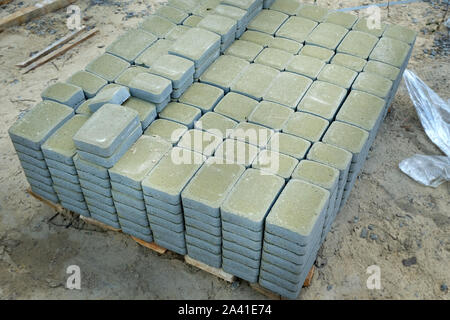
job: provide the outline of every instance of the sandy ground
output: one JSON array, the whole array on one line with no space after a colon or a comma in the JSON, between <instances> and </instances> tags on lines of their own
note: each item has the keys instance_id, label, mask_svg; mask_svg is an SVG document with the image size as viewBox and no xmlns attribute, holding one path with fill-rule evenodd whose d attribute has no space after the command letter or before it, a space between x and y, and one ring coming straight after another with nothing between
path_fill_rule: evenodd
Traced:
<instances>
[{"instance_id":1,"label":"sandy ground","mask_svg":"<svg viewBox=\"0 0 450 320\"><path fill-rule=\"evenodd\" d=\"M137 25L143 15L154 8L155 1L76 1L82 10L84 24L99 27L101 33L57 59L25 75L13 65L28 58L30 53L40 50L68 32L65 24L66 12L62 10L21 26L12 28L0 34L0 116L2 121L0 131L0 299L106 299L110 298L131 299L259 299L265 297L254 291L243 281L231 285L191 266L184 264L181 257L170 254L161 256L136 244L130 237L114 232L107 232L85 224L76 219L59 215L26 193L27 184L7 132L20 113L30 108L40 100L40 93L49 84L66 79L103 51L108 44L126 29ZM402 83L389 114L384 122L350 198L338 217L320 252L312 285L301 292L299 299L448 299L450 251L450 183L444 184L435 189L420 186L399 171L397 163L415 153L439 154L439 150L431 143L424 133L404 85ZM382 9L383 20L411 27L420 32L409 66L414 71L445 99L449 98L450 57L433 46L437 38L449 41L447 31L443 24L446 6L426 2L391 7L387 18L387 9ZM79 265L82 275L81 290L69 290L65 288L67 276L66 269L69 265ZM368 290L366 268L372 265L380 266L381 273L381 290ZM346 7L370 3L363 1L331 1L318 1L331 8ZM14 1L0 10L2 16L17 9L19 1ZM360 237L363 227L368 230L367 238ZM446 39L439 35L439 30L447 35Z\"/></svg>"}]
</instances>

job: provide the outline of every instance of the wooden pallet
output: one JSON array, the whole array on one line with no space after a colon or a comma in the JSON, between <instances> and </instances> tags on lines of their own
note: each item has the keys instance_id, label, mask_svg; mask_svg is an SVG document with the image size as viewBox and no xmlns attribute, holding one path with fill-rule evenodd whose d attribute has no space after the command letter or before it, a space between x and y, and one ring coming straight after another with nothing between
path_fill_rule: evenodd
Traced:
<instances>
[{"instance_id":1,"label":"wooden pallet","mask_svg":"<svg viewBox=\"0 0 450 320\"><path fill-rule=\"evenodd\" d=\"M106 230L110 231L121 232L121 229L115 228L113 227L96 220L91 218L80 215L80 220L82 220L88 224L95 225L93 226L99 227Z\"/></svg>"},{"instance_id":2,"label":"wooden pallet","mask_svg":"<svg viewBox=\"0 0 450 320\"><path fill-rule=\"evenodd\" d=\"M140 245L150 249L160 254L165 254L167 251L167 249L162 247L158 245L154 242L147 242L138 238L131 236L131 238L137 242Z\"/></svg>"},{"instance_id":3,"label":"wooden pallet","mask_svg":"<svg viewBox=\"0 0 450 320\"><path fill-rule=\"evenodd\" d=\"M237 278L233 275L226 272L222 269L215 268L205 264L192 258L187 255L184 256L184 257L187 264L191 265L209 273L228 282L232 283L232 282L236 281Z\"/></svg>"}]
</instances>

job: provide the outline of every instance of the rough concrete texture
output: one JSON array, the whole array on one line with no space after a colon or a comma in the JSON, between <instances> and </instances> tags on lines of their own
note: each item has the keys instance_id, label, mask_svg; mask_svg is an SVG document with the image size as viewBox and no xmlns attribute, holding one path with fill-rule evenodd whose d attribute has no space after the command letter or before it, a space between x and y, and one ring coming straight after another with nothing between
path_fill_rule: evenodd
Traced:
<instances>
[{"instance_id":1,"label":"rough concrete texture","mask_svg":"<svg viewBox=\"0 0 450 320\"><path fill-rule=\"evenodd\" d=\"M326 120L308 113L300 112L296 112L291 115L283 129L282 128L283 133L286 133L294 135L312 142L319 141L324 133L328 129L329 122Z\"/></svg>"},{"instance_id":2,"label":"rough concrete texture","mask_svg":"<svg viewBox=\"0 0 450 320\"><path fill-rule=\"evenodd\" d=\"M110 54L105 53L97 58L91 62L86 66L86 70L99 76L109 82L113 82L118 76L131 65L126 61Z\"/></svg>"},{"instance_id":3,"label":"rough concrete texture","mask_svg":"<svg viewBox=\"0 0 450 320\"><path fill-rule=\"evenodd\" d=\"M180 140L177 145L184 148L200 153L206 156L210 156L213 155L216 149L222 142L222 136L216 135L203 131L197 129L193 129L185 133Z\"/></svg>"},{"instance_id":4,"label":"rough concrete texture","mask_svg":"<svg viewBox=\"0 0 450 320\"><path fill-rule=\"evenodd\" d=\"M236 40L225 52L225 54L228 55L234 56L248 61L249 62L253 62L255 59L264 48L264 47L256 43L244 40Z\"/></svg>"},{"instance_id":5,"label":"rough concrete texture","mask_svg":"<svg viewBox=\"0 0 450 320\"><path fill-rule=\"evenodd\" d=\"M52 85L46 89L42 92L41 96L43 100L49 100L57 102L66 105L75 109L85 100L84 92L80 87L67 83L57 83Z\"/></svg>"},{"instance_id":6,"label":"rough concrete texture","mask_svg":"<svg viewBox=\"0 0 450 320\"><path fill-rule=\"evenodd\" d=\"M67 81L69 83L79 87L83 89L85 95L87 99L94 97L98 93L100 89L104 87L108 82L104 79L89 72L85 71L78 71L70 77Z\"/></svg>"},{"instance_id":7,"label":"rough concrete texture","mask_svg":"<svg viewBox=\"0 0 450 320\"><path fill-rule=\"evenodd\" d=\"M161 119L157 119L148 127L144 133L146 135L153 135L158 136L170 142L174 145L178 142L181 137L188 129L188 127L179 123L169 120Z\"/></svg>"},{"instance_id":8,"label":"rough concrete texture","mask_svg":"<svg viewBox=\"0 0 450 320\"><path fill-rule=\"evenodd\" d=\"M280 104L268 101L261 101L256 107L253 111L248 118L248 122L249 122L261 125L277 131L280 131L284 126L290 116L294 111L291 109Z\"/></svg>"}]
</instances>

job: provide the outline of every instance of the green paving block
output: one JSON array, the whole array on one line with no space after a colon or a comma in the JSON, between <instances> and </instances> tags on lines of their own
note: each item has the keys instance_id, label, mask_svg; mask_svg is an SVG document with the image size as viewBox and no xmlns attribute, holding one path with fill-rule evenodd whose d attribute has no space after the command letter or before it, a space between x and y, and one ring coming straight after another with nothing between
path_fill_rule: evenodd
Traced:
<instances>
[{"instance_id":1,"label":"green paving block","mask_svg":"<svg viewBox=\"0 0 450 320\"><path fill-rule=\"evenodd\" d=\"M222 4L234 6L240 8L244 10L255 9L259 5L256 3L261 2L258 0L222 0L221 2Z\"/></svg>"},{"instance_id":2,"label":"green paving block","mask_svg":"<svg viewBox=\"0 0 450 320\"><path fill-rule=\"evenodd\" d=\"M339 178L339 171L336 169L331 167L314 161L306 160L301 160L292 174L292 179L298 179L306 181L319 186L325 189L330 190L334 188Z\"/></svg>"},{"instance_id":3,"label":"green paving block","mask_svg":"<svg viewBox=\"0 0 450 320\"><path fill-rule=\"evenodd\" d=\"M370 60L374 60L389 64L399 68L403 65L408 56L410 50L410 46L404 42L386 37L382 37L375 47L369 57Z\"/></svg>"},{"instance_id":4,"label":"green paving block","mask_svg":"<svg viewBox=\"0 0 450 320\"><path fill-rule=\"evenodd\" d=\"M128 62L111 54L105 53L95 59L87 65L85 70L95 74L108 81L108 82L112 82L124 71L131 65Z\"/></svg>"},{"instance_id":5,"label":"green paving block","mask_svg":"<svg viewBox=\"0 0 450 320\"><path fill-rule=\"evenodd\" d=\"M308 56L316 58L328 63L334 55L336 53L332 50L331 50L321 47L313 45L305 45L301 50L299 54Z\"/></svg>"},{"instance_id":6,"label":"green paving block","mask_svg":"<svg viewBox=\"0 0 450 320\"><path fill-rule=\"evenodd\" d=\"M302 98L310 86L312 82L309 78L294 73L288 72L281 72L275 79L272 83L270 87L264 95L264 100L275 102L286 106L290 108L295 109Z\"/></svg>"},{"instance_id":7,"label":"green paving block","mask_svg":"<svg viewBox=\"0 0 450 320\"><path fill-rule=\"evenodd\" d=\"M355 125L368 131L370 131L374 128L381 116L385 105L385 101L373 95L360 91L352 90L336 116L336 119L345 122Z\"/></svg>"},{"instance_id":8,"label":"green paving block","mask_svg":"<svg viewBox=\"0 0 450 320\"><path fill-rule=\"evenodd\" d=\"M327 82L319 81L315 81L311 86L299 104L297 110L301 111L305 111L322 117L329 120L333 119L334 116L345 97L347 93L347 90L343 88Z\"/></svg>"},{"instance_id":9,"label":"green paving block","mask_svg":"<svg viewBox=\"0 0 450 320\"><path fill-rule=\"evenodd\" d=\"M290 53L296 55L300 50L303 46L304 45L296 41L279 37L275 37L270 43L269 46L270 48L274 48L282 50Z\"/></svg>"},{"instance_id":10,"label":"green paving block","mask_svg":"<svg viewBox=\"0 0 450 320\"><path fill-rule=\"evenodd\" d=\"M278 196L284 184L284 179L271 174L263 173L259 170L253 169L247 169L242 175L239 180L235 185L220 208L222 219L228 222L236 224L257 232L262 232L265 218L272 205Z\"/></svg>"},{"instance_id":11,"label":"green paving block","mask_svg":"<svg viewBox=\"0 0 450 320\"><path fill-rule=\"evenodd\" d=\"M383 34L383 37L387 37L402 41L408 43L406 44L411 44L414 42L417 35L417 32L399 25L388 25L385 30Z\"/></svg>"},{"instance_id":12,"label":"green paving block","mask_svg":"<svg viewBox=\"0 0 450 320\"><path fill-rule=\"evenodd\" d=\"M286 72L287 71L299 74L308 77L313 80L315 80L322 69L325 65L325 62L319 59L305 55L295 55L286 68Z\"/></svg>"},{"instance_id":13,"label":"green paving block","mask_svg":"<svg viewBox=\"0 0 450 320\"><path fill-rule=\"evenodd\" d=\"M261 101L257 106L250 115L248 119L249 122L261 125L275 130L280 131L290 116L294 111L291 109L280 104L268 101Z\"/></svg>"},{"instance_id":14,"label":"green paving block","mask_svg":"<svg viewBox=\"0 0 450 320\"><path fill-rule=\"evenodd\" d=\"M392 81L384 77L378 75L374 73L367 72L363 72L358 75L351 89L354 89L370 93L386 100L391 92L391 90L393 85Z\"/></svg>"},{"instance_id":15,"label":"green paving block","mask_svg":"<svg viewBox=\"0 0 450 320\"><path fill-rule=\"evenodd\" d=\"M150 73L161 76L172 81L172 88L180 88L182 84L186 82L188 79L192 78L195 71L194 68L194 64L192 61L176 56L167 54L160 57L153 63L151 68Z\"/></svg>"},{"instance_id":16,"label":"green paving block","mask_svg":"<svg viewBox=\"0 0 450 320\"><path fill-rule=\"evenodd\" d=\"M222 143L222 137L203 131L197 129L193 129L186 132L180 140L177 145L177 146L185 148L202 154L206 156L210 156L213 155L218 146Z\"/></svg>"},{"instance_id":17,"label":"green paving block","mask_svg":"<svg viewBox=\"0 0 450 320\"><path fill-rule=\"evenodd\" d=\"M294 158L284 154L269 150L264 150L259 153L257 157L252 164L252 168L256 168L269 173L274 174L284 179L289 179L291 175L298 163L298 160Z\"/></svg>"},{"instance_id":18,"label":"green paving block","mask_svg":"<svg viewBox=\"0 0 450 320\"><path fill-rule=\"evenodd\" d=\"M102 88L97 95L93 98L89 100L89 108L91 112L95 112L101 107L105 104L109 103L116 104L121 104L125 101L130 97L130 93L128 88L124 86L113 83L111 83Z\"/></svg>"},{"instance_id":19,"label":"green paving block","mask_svg":"<svg viewBox=\"0 0 450 320\"><path fill-rule=\"evenodd\" d=\"M85 95L87 99L94 97L108 82L104 79L96 75L86 71L78 71L70 77L66 82L79 87L83 89Z\"/></svg>"},{"instance_id":20,"label":"green paving block","mask_svg":"<svg viewBox=\"0 0 450 320\"><path fill-rule=\"evenodd\" d=\"M130 91L132 95L141 99L151 102L156 103L162 103L171 92L172 90L172 82L162 77L153 74L145 73L139 73L130 83Z\"/></svg>"},{"instance_id":21,"label":"green paving block","mask_svg":"<svg viewBox=\"0 0 450 320\"><path fill-rule=\"evenodd\" d=\"M312 144L310 142L302 138L289 134L277 132L271 138L267 146L267 149L287 155L293 157L297 159L303 159Z\"/></svg>"},{"instance_id":22,"label":"green paving block","mask_svg":"<svg viewBox=\"0 0 450 320\"><path fill-rule=\"evenodd\" d=\"M288 19L281 27L276 33L276 36L279 37L290 39L303 43L307 38L312 31L317 27L317 23L311 20L300 17L293 16Z\"/></svg>"},{"instance_id":23,"label":"green paving block","mask_svg":"<svg viewBox=\"0 0 450 320\"><path fill-rule=\"evenodd\" d=\"M90 104L92 103L92 99L88 99L79 106L76 110L76 114L81 114L89 116L93 113L90 108Z\"/></svg>"},{"instance_id":24,"label":"green paving block","mask_svg":"<svg viewBox=\"0 0 450 320\"><path fill-rule=\"evenodd\" d=\"M377 74L393 81L397 79L400 72L400 69L395 67L388 64L377 61L371 60L372 61L368 61L364 68L364 71Z\"/></svg>"},{"instance_id":25,"label":"green paving block","mask_svg":"<svg viewBox=\"0 0 450 320\"><path fill-rule=\"evenodd\" d=\"M312 142L319 141L329 125L328 121L320 117L310 114L302 112L294 112L291 116L283 129L283 132L297 136L305 139Z\"/></svg>"},{"instance_id":26,"label":"green paving block","mask_svg":"<svg viewBox=\"0 0 450 320\"><path fill-rule=\"evenodd\" d=\"M284 70L293 57L293 55L283 50L269 47L270 48L266 48L256 57L255 62L256 63L262 64L276 69L282 71Z\"/></svg>"},{"instance_id":27,"label":"green paving block","mask_svg":"<svg viewBox=\"0 0 450 320\"><path fill-rule=\"evenodd\" d=\"M250 62L253 62L263 49L263 46L257 44L249 41L243 40L236 40L225 52L226 55L229 55L244 59Z\"/></svg>"},{"instance_id":28,"label":"green paving block","mask_svg":"<svg viewBox=\"0 0 450 320\"><path fill-rule=\"evenodd\" d=\"M209 158L191 180L182 192L181 194L183 206L198 210L207 214L215 216L219 216L219 209L226 197L245 170L244 166L237 164L222 164L216 163L214 158Z\"/></svg>"},{"instance_id":29,"label":"green paving block","mask_svg":"<svg viewBox=\"0 0 450 320\"><path fill-rule=\"evenodd\" d=\"M182 25L178 25L172 29L167 35L165 38L168 40L172 41L176 41L179 38L190 29L190 27Z\"/></svg>"},{"instance_id":30,"label":"green paving block","mask_svg":"<svg viewBox=\"0 0 450 320\"><path fill-rule=\"evenodd\" d=\"M322 70L316 79L318 80L331 83L346 89L349 89L358 75L358 73L352 70L345 67L333 64L327 64Z\"/></svg>"},{"instance_id":31,"label":"green paving block","mask_svg":"<svg viewBox=\"0 0 450 320\"><path fill-rule=\"evenodd\" d=\"M289 16L284 13L272 10L263 10L248 24L247 29L249 30L258 31L273 35L275 34L280 27L286 20Z\"/></svg>"},{"instance_id":32,"label":"green paving block","mask_svg":"<svg viewBox=\"0 0 450 320\"><path fill-rule=\"evenodd\" d=\"M328 14L325 19L324 22L330 23L342 26L348 29L351 29L353 25L354 25L358 18L356 15L350 13L334 11L329 13Z\"/></svg>"},{"instance_id":33,"label":"green paving block","mask_svg":"<svg viewBox=\"0 0 450 320\"><path fill-rule=\"evenodd\" d=\"M203 17L195 15L191 15L183 21L183 25L185 25L191 27L196 27L198 24L203 18Z\"/></svg>"},{"instance_id":34,"label":"green paving block","mask_svg":"<svg viewBox=\"0 0 450 320\"><path fill-rule=\"evenodd\" d=\"M144 67L136 66L131 66L120 74L114 81L114 83L119 84L125 86L129 86L131 81L139 74L142 73L148 73L149 69Z\"/></svg>"},{"instance_id":35,"label":"green paving block","mask_svg":"<svg viewBox=\"0 0 450 320\"><path fill-rule=\"evenodd\" d=\"M106 48L106 52L112 54L121 58L131 63L147 48L153 44L157 40L156 36L152 34L139 29L135 29L127 32L118 38L110 45Z\"/></svg>"},{"instance_id":36,"label":"green paving block","mask_svg":"<svg viewBox=\"0 0 450 320\"><path fill-rule=\"evenodd\" d=\"M138 113L141 124L144 130L145 130L152 121L157 117L157 113L155 104L146 101L135 97L130 97L126 102L122 104L124 107L133 109Z\"/></svg>"},{"instance_id":37,"label":"green paving block","mask_svg":"<svg viewBox=\"0 0 450 320\"><path fill-rule=\"evenodd\" d=\"M168 3L168 5L179 9L189 14L193 13L194 9L198 6L199 2L200 1L192 0L169 0Z\"/></svg>"},{"instance_id":38,"label":"green paving block","mask_svg":"<svg viewBox=\"0 0 450 320\"><path fill-rule=\"evenodd\" d=\"M213 9L213 13L230 18L236 21L237 22L237 26L239 29L242 25L242 20L246 17L248 13L247 11L237 7L226 5L219 5Z\"/></svg>"},{"instance_id":39,"label":"green paving block","mask_svg":"<svg viewBox=\"0 0 450 320\"><path fill-rule=\"evenodd\" d=\"M255 63L250 65L232 85L231 88L232 91L247 95L252 98L257 100L261 100L267 90L272 82L278 75L279 71L273 68Z\"/></svg>"},{"instance_id":40,"label":"green paving block","mask_svg":"<svg viewBox=\"0 0 450 320\"><path fill-rule=\"evenodd\" d=\"M190 105L200 109L204 113L212 110L222 98L224 96L224 92L222 89L206 84L197 82L192 84L179 99L179 102ZM202 77L205 75L203 73Z\"/></svg>"},{"instance_id":41,"label":"green paving block","mask_svg":"<svg viewBox=\"0 0 450 320\"><path fill-rule=\"evenodd\" d=\"M217 149L214 156L221 159L225 160L225 163L234 163L241 164L247 167L249 167L259 152L259 148L255 146L238 140L232 139L226 139Z\"/></svg>"},{"instance_id":42,"label":"green paving block","mask_svg":"<svg viewBox=\"0 0 450 320\"><path fill-rule=\"evenodd\" d=\"M322 140L325 143L330 144L343 149L351 152L354 154L358 154L363 150L368 138L368 132L355 126L338 121L334 121L330 126Z\"/></svg>"},{"instance_id":43,"label":"green paving block","mask_svg":"<svg viewBox=\"0 0 450 320\"><path fill-rule=\"evenodd\" d=\"M214 112L221 114L239 122L246 121L251 113L254 109L258 103L257 101L241 94L230 92L224 96L224 97L217 105L214 109Z\"/></svg>"},{"instance_id":44,"label":"green paving block","mask_svg":"<svg viewBox=\"0 0 450 320\"><path fill-rule=\"evenodd\" d=\"M297 15L300 16L319 22L321 22L325 19L329 12L327 9L319 6L307 4L305 4L301 6L297 12Z\"/></svg>"},{"instance_id":45,"label":"green paving block","mask_svg":"<svg viewBox=\"0 0 450 320\"><path fill-rule=\"evenodd\" d=\"M159 38L165 38L172 29L176 27L176 24L175 24L167 19L156 15L150 15L150 17L149 17L141 23L140 28L147 32L151 33Z\"/></svg>"},{"instance_id":46,"label":"green paving block","mask_svg":"<svg viewBox=\"0 0 450 320\"><path fill-rule=\"evenodd\" d=\"M67 106L51 101L42 101L26 113L13 124L8 130L8 132L13 142L21 144L34 150L41 150L40 147L45 140L55 131L70 118L73 116L73 109Z\"/></svg>"},{"instance_id":47,"label":"green paving block","mask_svg":"<svg viewBox=\"0 0 450 320\"><path fill-rule=\"evenodd\" d=\"M57 102L66 105L70 107L75 108L81 104L85 100L85 96L82 88L72 84L59 82L48 87L42 92L41 96L43 100L49 100Z\"/></svg>"},{"instance_id":48,"label":"green paving block","mask_svg":"<svg viewBox=\"0 0 450 320\"><path fill-rule=\"evenodd\" d=\"M330 23L321 23L312 31L306 39L306 43L323 47L331 50L335 50L344 37L348 31L346 28Z\"/></svg>"},{"instance_id":49,"label":"green paving block","mask_svg":"<svg viewBox=\"0 0 450 320\"><path fill-rule=\"evenodd\" d=\"M186 126L189 128L193 128L194 122L200 118L201 114L201 110L192 106L181 103L172 102L167 105L164 110L159 113L159 118L177 122Z\"/></svg>"},{"instance_id":50,"label":"green paving block","mask_svg":"<svg viewBox=\"0 0 450 320\"><path fill-rule=\"evenodd\" d=\"M367 59L370 54L377 43L378 42L378 38L363 32L357 31L350 31L345 37L339 46L336 50L337 52L344 53L352 55L359 57L363 59Z\"/></svg>"},{"instance_id":51,"label":"green paving block","mask_svg":"<svg viewBox=\"0 0 450 320\"><path fill-rule=\"evenodd\" d=\"M168 142L159 137L143 135L132 146L113 167L109 169L109 174L112 181L134 188L141 188L141 182L148 173L157 165L160 160L173 146Z\"/></svg>"},{"instance_id":52,"label":"green paving block","mask_svg":"<svg viewBox=\"0 0 450 320\"><path fill-rule=\"evenodd\" d=\"M222 138L226 138L230 135L232 130L237 126L237 122L218 113L214 112L207 112L193 125L197 129L206 131L210 133L218 136Z\"/></svg>"},{"instance_id":53,"label":"green paving block","mask_svg":"<svg viewBox=\"0 0 450 320\"><path fill-rule=\"evenodd\" d=\"M367 62L366 60L350 55L341 53L337 53L333 58L330 64L334 64L342 66L348 68L357 72L361 72L366 64Z\"/></svg>"},{"instance_id":54,"label":"green paving block","mask_svg":"<svg viewBox=\"0 0 450 320\"><path fill-rule=\"evenodd\" d=\"M139 56L135 61L136 64L148 67L151 67L156 60L161 56L167 54L169 49L172 45L173 41L165 39L159 39L152 45L148 48L141 54Z\"/></svg>"},{"instance_id":55,"label":"green paving block","mask_svg":"<svg viewBox=\"0 0 450 320\"><path fill-rule=\"evenodd\" d=\"M270 6L270 10L274 10L282 12L289 15L293 15L298 11L301 6L301 5L300 1L294 0L277 0Z\"/></svg>"},{"instance_id":56,"label":"green paving block","mask_svg":"<svg viewBox=\"0 0 450 320\"><path fill-rule=\"evenodd\" d=\"M268 47L271 42L274 38L273 36L266 33L256 31L248 30L246 30L239 39L255 43L261 45L259 46Z\"/></svg>"},{"instance_id":57,"label":"green paving block","mask_svg":"<svg viewBox=\"0 0 450 320\"><path fill-rule=\"evenodd\" d=\"M322 188L300 180L292 179L288 183L273 206L266 219L266 230L280 237L286 238L288 240L295 243L304 243L313 237L312 231L315 230L315 225L321 221L320 216L326 210L328 199L330 195L328 191Z\"/></svg>"},{"instance_id":58,"label":"green paving block","mask_svg":"<svg viewBox=\"0 0 450 320\"><path fill-rule=\"evenodd\" d=\"M187 126L181 124L173 121L162 119L158 119L153 121L151 125L148 127L144 133L144 135L151 135L158 136L170 142L175 145L188 129Z\"/></svg>"},{"instance_id":59,"label":"green paving block","mask_svg":"<svg viewBox=\"0 0 450 320\"><path fill-rule=\"evenodd\" d=\"M230 136L230 138L239 140L262 148L266 146L271 136L273 135L274 131L263 126L251 123L245 122L240 122L234 129Z\"/></svg>"},{"instance_id":60,"label":"green paving block","mask_svg":"<svg viewBox=\"0 0 450 320\"><path fill-rule=\"evenodd\" d=\"M83 115L75 115L65 123L49 137L46 141L42 146L42 151L46 157L71 165L73 165L73 157L76 153L76 149L75 145L73 141L73 137L77 131L81 128L88 119L88 117Z\"/></svg>"},{"instance_id":61,"label":"green paving block","mask_svg":"<svg viewBox=\"0 0 450 320\"><path fill-rule=\"evenodd\" d=\"M307 158L327 165L340 170L347 170L351 162L352 158L352 154L345 150L332 145L321 142L315 142L308 153Z\"/></svg>"},{"instance_id":62,"label":"green paving block","mask_svg":"<svg viewBox=\"0 0 450 320\"><path fill-rule=\"evenodd\" d=\"M221 55L201 76L199 81L217 86L228 92L232 84L237 77L246 69L249 64L249 62L243 59L229 55Z\"/></svg>"},{"instance_id":63,"label":"green paving block","mask_svg":"<svg viewBox=\"0 0 450 320\"><path fill-rule=\"evenodd\" d=\"M181 24L189 15L185 12L174 7L169 6L167 5L163 5L158 8L155 13L157 15L167 19L168 20L176 24Z\"/></svg>"},{"instance_id":64,"label":"green paving block","mask_svg":"<svg viewBox=\"0 0 450 320\"><path fill-rule=\"evenodd\" d=\"M353 27L353 30L367 33L377 37L381 37L386 27L386 24L375 21L375 19L369 19L364 17L360 17Z\"/></svg>"},{"instance_id":65,"label":"green paving block","mask_svg":"<svg viewBox=\"0 0 450 320\"><path fill-rule=\"evenodd\" d=\"M197 27L205 29L215 33L221 36L222 42L225 42L230 35L234 38L236 31L236 20L223 16L215 14L208 14L198 23Z\"/></svg>"}]
</instances>

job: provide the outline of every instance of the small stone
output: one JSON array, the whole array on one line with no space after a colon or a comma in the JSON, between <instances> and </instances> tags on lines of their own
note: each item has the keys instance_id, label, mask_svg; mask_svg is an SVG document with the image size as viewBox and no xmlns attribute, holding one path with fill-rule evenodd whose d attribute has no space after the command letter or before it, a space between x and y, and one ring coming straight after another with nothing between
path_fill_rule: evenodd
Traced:
<instances>
[{"instance_id":1,"label":"small stone","mask_svg":"<svg viewBox=\"0 0 450 320\"><path fill-rule=\"evenodd\" d=\"M357 223L359 221L359 217L355 216L353 218L353 223Z\"/></svg>"},{"instance_id":2,"label":"small stone","mask_svg":"<svg viewBox=\"0 0 450 320\"><path fill-rule=\"evenodd\" d=\"M364 227L361 232L360 234L360 238L362 238L366 239L368 234L368 230Z\"/></svg>"},{"instance_id":3,"label":"small stone","mask_svg":"<svg viewBox=\"0 0 450 320\"><path fill-rule=\"evenodd\" d=\"M240 285L240 282L238 281L234 281L231 285L232 290L233 290L237 289Z\"/></svg>"},{"instance_id":4,"label":"small stone","mask_svg":"<svg viewBox=\"0 0 450 320\"><path fill-rule=\"evenodd\" d=\"M417 258L415 257L410 257L412 258L404 259L403 258L402 263L405 267L409 267L416 264L417 264Z\"/></svg>"},{"instance_id":5,"label":"small stone","mask_svg":"<svg viewBox=\"0 0 450 320\"><path fill-rule=\"evenodd\" d=\"M441 284L440 289L441 291L447 293L448 291L448 286L444 283L445 284Z\"/></svg>"},{"instance_id":6,"label":"small stone","mask_svg":"<svg viewBox=\"0 0 450 320\"><path fill-rule=\"evenodd\" d=\"M374 228L375 226L371 224L369 224L368 227L369 230L374 230Z\"/></svg>"},{"instance_id":7,"label":"small stone","mask_svg":"<svg viewBox=\"0 0 450 320\"><path fill-rule=\"evenodd\" d=\"M332 285L328 285L327 287L327 291L328 291L332 290L333 286Z\"/></svg>"},{"instance_id":8,"label":"small stone","mask_svg":"<svg viewBox=\"0 0 450 320\"><path fill-rule=\"evenodd\" d=\"M377 235L373 233L371 234L370 235L370 239L376 241L378 239L378 235Z\"/></svg>"}]
</instances>

